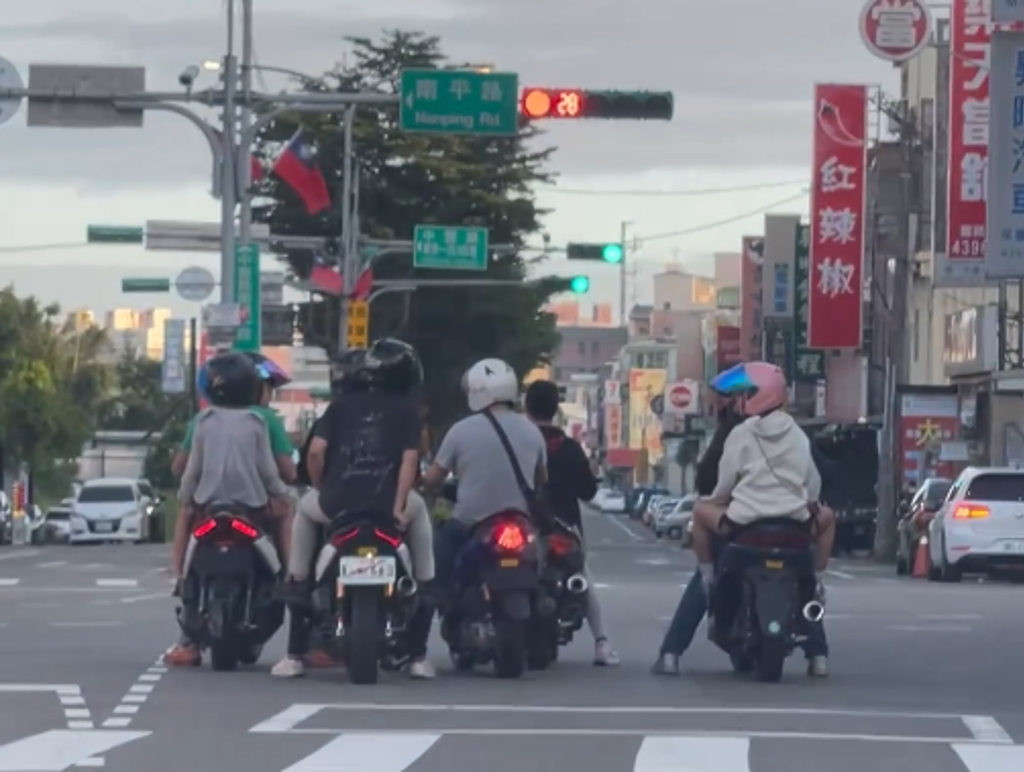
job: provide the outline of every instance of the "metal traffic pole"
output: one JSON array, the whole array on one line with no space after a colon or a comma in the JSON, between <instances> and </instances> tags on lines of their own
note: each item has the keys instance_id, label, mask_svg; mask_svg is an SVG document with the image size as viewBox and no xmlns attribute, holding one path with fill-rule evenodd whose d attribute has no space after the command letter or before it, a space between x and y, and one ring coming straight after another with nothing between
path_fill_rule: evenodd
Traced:
<instances>
[{"instance_id":1,"label":"metal traffic pole","mask_svg":"<svg viewBox=\"0 0 1024 772\"><path fill-rule=\"evenodd\" d=\"M252 127L253 43L254 31L253 0L240 0L242 9L242 40L241 85L243 98L240 116L239 135L240 139L235 160L240 200L238 216L240 241L244 244L251 243L252 199L250 192L252 181L251 159L253 134Z\"/></svg>"},{"instance_id":2,"label":"metal traffic pole","mask_svg":"<svg viewBox=\"0 0 1024 772\"><path fill-rule=\"evenodd\" d=\"M236 94L238 67L234 53L234 20L235 12L233 0L227 2L227 48L222 75L224 86L224 100L221 139L223 147L220 160L221 172L221 304L234 303L235 218L238 188L238 179L235 171L237 155L236 131L237 127Z\"/></svg>"},{"instance_id":3,"label":"metal traffic pole","mask_svg":"<svg viewBox=\"0 0 1024 772\"><path fill-rule=\"evenodd\" d=\"M356 106L347 106L344 113L342 207L342 232L339 241L339 269L342 279L342 294L340 300L338 331L338 351L347 349L347 332L352 300L352 290L357 279L358 267L358 239L353 237L351 230L354 219L352 210L353 164L354 159L353 138L353 124L356 111Z\"/></svg>"}]
</instances>

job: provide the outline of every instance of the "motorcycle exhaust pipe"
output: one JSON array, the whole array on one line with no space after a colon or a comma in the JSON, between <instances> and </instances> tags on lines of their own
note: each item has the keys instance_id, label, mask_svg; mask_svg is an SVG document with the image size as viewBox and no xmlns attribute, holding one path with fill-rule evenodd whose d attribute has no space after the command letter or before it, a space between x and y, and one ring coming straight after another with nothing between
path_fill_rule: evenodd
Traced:
<instances>
[{"instance_id":1,"label":"motorcycle exhaust pipe","mask_svg":"<svg viewBox=\"0 0 1024 772\"><path fill-rule=\"evenodd\" d=\"M411 596L417 591L418 587L414 579L407 576L400 576L396 582L396 589L398 593L404 596Z\"/></svg>"},{"instance_id":2,"label":"motorcycle exhaust pipe","mask_svg":"<svg viewBox=\"0 0 1024 772\"><path fill-rule=\"evenodd\" d=\"M583 594L588 590L589 584L586 578L581 574L574 574L567 579L565 585L567 590L573 594Z\"/></svg>"},{"instance_id":3,"label":"motorcycle exhaust pipe","mask_svg":"<svg viewBox=\"0 0 1024 772\"><path fill-rule=\"evenodd\" d=\"M802 614L806 621L813 623L817 623L821 621L825 614L825 607L818 601L810 601L802 608Z\"/></svg>"}]
</instances>

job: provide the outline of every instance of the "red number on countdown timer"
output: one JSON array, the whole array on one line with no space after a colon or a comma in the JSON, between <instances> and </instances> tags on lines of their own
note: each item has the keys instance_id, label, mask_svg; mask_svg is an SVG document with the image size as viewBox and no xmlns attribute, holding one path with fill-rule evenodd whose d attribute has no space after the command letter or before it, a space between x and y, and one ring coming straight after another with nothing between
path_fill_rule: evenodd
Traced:
<instances>
[{"instance_id":1,"label":"red number on countdown timer","mask_svg":"<svg viewBox=\"0 0 1024 772\"><path fill-rule=\"evenodd\" d=\"M559 93L556 108L558 115L565 117L576 117L580 114L581 108L581 98L578 92L565 91Z\"/></svg>"}]
</instances>

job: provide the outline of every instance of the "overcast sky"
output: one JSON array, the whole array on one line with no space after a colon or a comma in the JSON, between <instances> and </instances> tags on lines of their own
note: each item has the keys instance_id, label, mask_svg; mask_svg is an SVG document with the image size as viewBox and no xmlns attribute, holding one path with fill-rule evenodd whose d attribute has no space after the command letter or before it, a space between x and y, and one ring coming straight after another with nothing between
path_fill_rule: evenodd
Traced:
<instances>
[{"instance_id":1,"label":"overcast sky","mask_svg":"<svg viewBox=\"0 0 1024 772\"><path fill-rule=\"evenodd\" d=\"M550 127L561 191L541 190L541 203L555 210L546 223L554 241L616 239L619 221L632 220L631 232L638 237L694 231L641 242L642 277L675 258L701 271L714 251L738 251L742 235L760 230L763 214L704 228L794 197L771 211L806 213L806 200L799 195L809 174L812 87L818 81L881 83L891 90L897 81L890 66L871 57L861 46L855 23L863 0L787 0L783 4L751 0L630 0L389 0L379 4L341 0L255 0L257 61L316 74L345 57L344 35L375 36L383 28L419 30L439 35L454 61L486 62L520 74L520 85L671 90L675 95L674 122L568 122ZM142 130L27 130L23 112L0 128L0 251L13 246L81 242L88 222L140 225L147 219L215 220L219 205L209 197L210 160L205 142L197 130L178 116L150 113ZM0 30L0 54L26 74L29 62L145 65L148 89L174 89L183 67L222 55L225 43L224 0L176 0L170 3L132 3L127 0L37 0L8 4ZM119 296L118 276L169 276L196 261L215 269L216 257L145 253L130 247L0 253L0 282L62 303L65 307L168 304L161 297ZM625 195L638 190L671 191L739 188L780 185L709 196ZM614 276L592 271L597 299L614 297ZM263 87L276 90L288 84L268 74ZM640 279L640 299L649 292L649 280Z\"/></svg>"}]
</instances>

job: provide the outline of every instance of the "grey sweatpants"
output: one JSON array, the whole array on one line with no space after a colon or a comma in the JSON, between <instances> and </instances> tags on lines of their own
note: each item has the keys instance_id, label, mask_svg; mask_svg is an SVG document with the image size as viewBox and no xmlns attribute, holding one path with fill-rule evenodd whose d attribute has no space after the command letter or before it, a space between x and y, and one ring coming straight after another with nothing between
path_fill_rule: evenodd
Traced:
<instances>
[{"instance_id":1,"label":"grey sweatpants","mask_svg":"<svg viewBox=\"0 0 1024 772\"><path fill-rule=\"evenodd\" d=\"M292 527L292 545L288 569L290 576L298 580L305 579L309 574L318 540L320 526L327 525L330 521L320 508L318 491L311 489L300 500ZM434 578L433 527L425 501L419 494L414 491L408 495L407 506L408 524L405 537L412 561L416 581L420 583L431 582Z\"/></svg>"}]
</instances>

